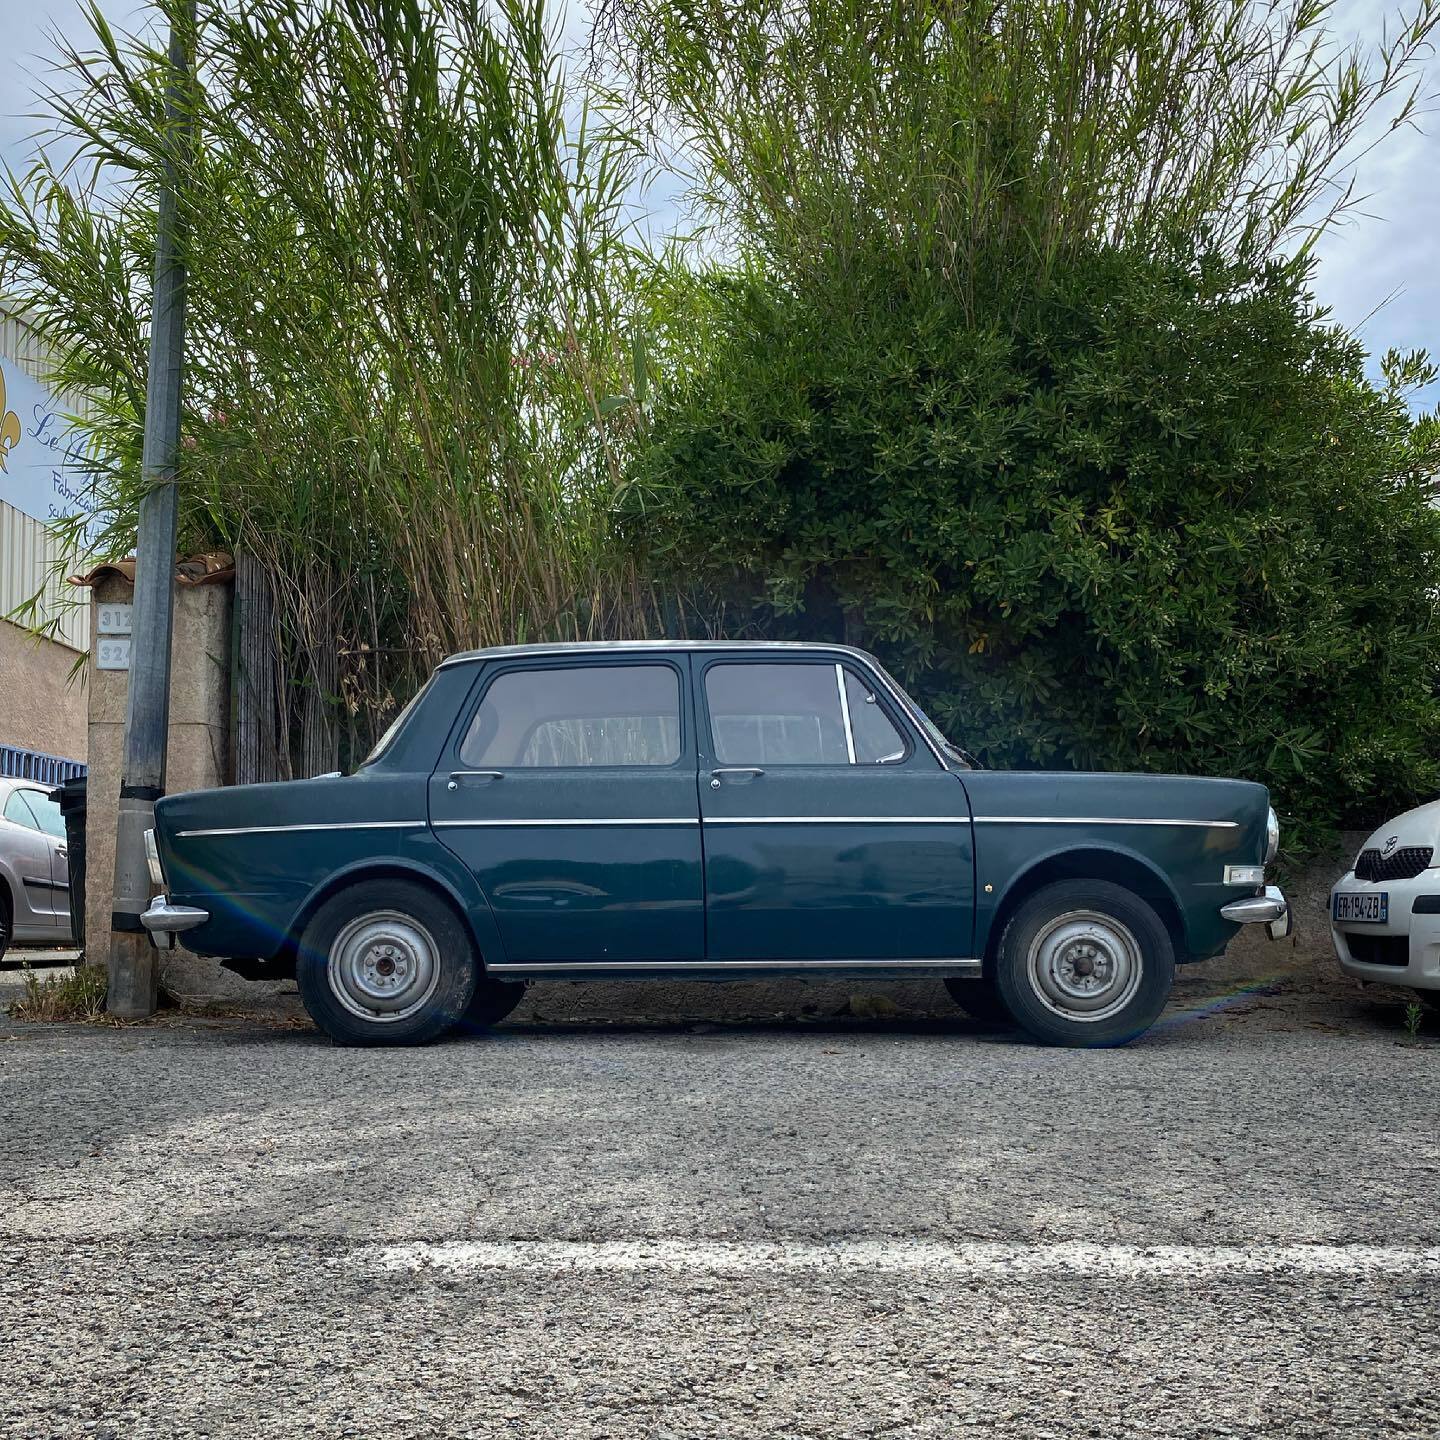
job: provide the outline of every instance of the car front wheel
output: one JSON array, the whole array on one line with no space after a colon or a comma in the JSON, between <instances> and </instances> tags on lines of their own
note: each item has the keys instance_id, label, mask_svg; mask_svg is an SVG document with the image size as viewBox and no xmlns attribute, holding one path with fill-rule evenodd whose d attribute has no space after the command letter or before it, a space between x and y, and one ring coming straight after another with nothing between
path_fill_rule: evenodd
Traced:
<instances>
[{"instance_id":1,"label":"car front wheel","mask_svg":"<svg viewBox=\"0 0 1440 1440\"><path fill-rule=\"evenodd\" d=\"M385 879L359 883L325 900L306 927L297 955L297 982L305 1007L318 1026L337 1043L352 1045L419 1045L440 1037L464 1016L476 986L477 966L473 943L464 922L443 899L423 885L403 880Z\"/></svg>"},{"instance_id":2,"label":"car front wheel","mask_svg":"<svg viewBox=\"0 0 1440 1440\"><path fill-rule=\"evenodd\" d=\"M1174 954L1170 935L1159 915L1143 898L1119 885L1101 880L1067 880L1048 885L1023 901L1008 921L999 944L995 973L998 989L1015 1020L1034 1037L1049 1044L1083 1047L1121 1046L1144 1032L1163 1011L1174 979Z\"/></svg>"}]
</instances>

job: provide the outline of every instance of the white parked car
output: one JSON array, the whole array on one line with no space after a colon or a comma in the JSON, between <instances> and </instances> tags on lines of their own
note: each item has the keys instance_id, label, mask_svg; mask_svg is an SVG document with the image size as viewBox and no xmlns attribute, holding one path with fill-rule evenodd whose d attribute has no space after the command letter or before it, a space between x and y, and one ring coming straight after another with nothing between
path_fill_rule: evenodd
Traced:
<instances>
[{"instance_id":1,"label":"white parked car","mask_svg":"<svg viewBox=\"0 0 1440 1440\"><path fill-rule=\"evenodd\" d=\"M1366 840L1351 869L1332 888L1330 903L1333 942L1342 970L1358 979L1435 993L1425 998L1440 999L1440 852L1440 800L1409 811L1386 823Z\"/></svg>"}]
</instances>

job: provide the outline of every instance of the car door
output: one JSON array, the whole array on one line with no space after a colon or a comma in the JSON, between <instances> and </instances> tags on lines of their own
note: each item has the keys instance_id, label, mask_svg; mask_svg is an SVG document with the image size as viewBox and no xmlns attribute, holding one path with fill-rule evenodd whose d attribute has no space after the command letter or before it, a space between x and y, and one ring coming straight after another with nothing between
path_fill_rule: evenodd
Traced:
<instances>
[{"instance_id":1,"label":"car door","mask_svg":"<svg viewBox=\"0 0 1440 1440\"><path fill-rule=\"evenodd\" d=\"M758 658L737 653L696 659L696 705L704 720L700 785L707 907L707 958L712 961L931 963L970 957L974 909L974 851L969 806L962 784L925 742L875 675L853 658L782 656Z\"/></svg>"},{"instance_id":2,"label":"car door","mask_svg":"<svg viewBox=\"0 0 1440 1440\"><path fill-rule=\"evenodd\" d=\"M488 666L430 784L430 820L438 836L473 872L492 909L506 953L499 967L562 969L575 965L641 968L661 962L702 960L704 953L704 900L688 658L685 654L531 658Z\"/></svg>"},{"instance_id":3,"label":"car door","mask_svg":"<svg viewBox=\"0 0 1440 1440\"><path fill-rule=\"evenodd\" d=\"M60 805L49 792L28 788L24 792L27 803L39 826L49 843L50 854L51 900L56 927L64 935L71 930L67 833Z\"/></svg>"},{"instance_id":4,"label":"car door","mask_svg":"<svg viewBox=\"0 0 1440 1440\"><path fill-rule=\"evenodd\" d=\"M41 820L31 804L31 796L43 801L43 793L19 786L9 792L0 811L0 843L4 848L11 872L18 882L13 921L16 938L50 939L62 925L68 925L68 891L62 895L58 889L52 856L57 842L45 832Z\"/></svg>"}]
</instances>

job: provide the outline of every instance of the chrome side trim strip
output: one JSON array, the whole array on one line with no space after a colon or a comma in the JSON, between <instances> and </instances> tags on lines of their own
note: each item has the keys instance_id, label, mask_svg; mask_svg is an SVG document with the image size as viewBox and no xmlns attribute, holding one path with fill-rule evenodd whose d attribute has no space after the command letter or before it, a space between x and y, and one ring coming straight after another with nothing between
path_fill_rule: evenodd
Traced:
<instances>
[{"instance_id":1,"label":"chrome side trim strip","mask_svg":"<svg viewBox=\"0 0 1440 1440\"><path fill-rule=\"evenodd\" d=\"M827 824L938 825L969 824L968 816L805 816L783 817L705 817L705 825L816 825ZM1197 827L1208 828L1238 828L1238 822L1228 821L1153 818L1077 817L975 816L975 824L1053 825L1123 825Z\"/></svg>"},{"instance_id":2,"label":"chrome side trim strip","mask_svg":"<svg viewBox=\"0 0 1440 1440\"><path fill-rule=\"evenodd\" d=\"M973 817L976 824L1059 825L1112 825L1216 828L1220 829L1239 828L1239 822L1224 820L1208 820L1164 818L1073 816L977 816Z\"/></svg>"},{"instance_id":3,"label":"chrome side trim strip","mask_svg":"<svg viewBox=\"0 0 1440 1440\"><path fill-rule=\"evenodd\" d=\"M191 829L176 832L177 838L190 837L280 833L311 831L327 831L361 829L424 828L427 822L421 818L417 820L356 822L308 823Z\"/></svg>"},{"instance_id":4,"label":"chrome side trim strip","mask_svg":"<svg viewBox=\"0 0 1440 1440\"><path fill-rule=\"evenodd\" d=\"M701 820L691 817L581 818L583 817L436 820L434 828L549 827L661 827L698 825ZM755 816L751 817L705 817L705 825L815 825L836 824L915 825L950 825L970 823L967 816ZM1240 828L1237 821L1129 817L975 816L975 824L1160 826L1227 829ZM424 828L425 820L307 823L190 829L176 832L177 838L326 831Z\"/></svg>"},{"instance_id":5,"label":"chrome side trim strip","mask_svg":"<svg viewBox=\"0 0 1440 1440\"><path fill-rule=\"evenodd\" d=\"M707 817L703 820L706 825L815 825L838 824L908 825L912 824L931 825L969 824L968 816L807 816L777 817L766 816L744 817Z\"/></svg>"},{"instance_id":6,"label":"chrome side trim strip","mask_svg":"<svg viewBox=\"0 0 1440 1440\"><path fill-rule=\"evenodd\" d=\"M647 817L627 818L571 818L522 818L439 820L433 822L434 828L500 828L565 827L584 828L600 826L639 827L665 827L699 825L699 818L651 818Z\"/></svg>"},{"instance_id":7,"label":"chrome side trim strip","mask_svg":"<svg viewBox=\"0 0 1440 1440\"><path fill-rule=\"evenodd\" d=\"M600 960L561 962L491 963L484 966L487 972L528 972L539 973L590 969L613 970L660 971L676 979L687 970L718 969L940 969L948 971L959 970L981 974L984 960L967 957L928 959L800 960L728 960L638 961L621 962Z\"/></svg>"}]
</instances>

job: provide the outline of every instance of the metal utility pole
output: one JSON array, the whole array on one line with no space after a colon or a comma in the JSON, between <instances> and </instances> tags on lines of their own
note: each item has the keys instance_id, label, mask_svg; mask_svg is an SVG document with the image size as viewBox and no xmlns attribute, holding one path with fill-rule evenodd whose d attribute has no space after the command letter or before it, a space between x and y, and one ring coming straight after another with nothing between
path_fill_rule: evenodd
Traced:
<instances>
[{"instance_id":1,"label":"metal utility pole","mask_svg":"<svg viewBox=\"0 0 1440 1440\"><path fill-rule=\"evenodd\" d=\"M177 150L190 141L190 47L195 25L195 0L178 0L171 16L169 55L170 73L165 109L167 160L159 197L142 471L147 486L139 511L132 641L116 850L107 1008L118 1017L141 1018L154 1014L157 1001L157 956L139 920L153 893L144 836L154 822L154 805L165 787L177 531L176 457L180 437L186 274L179 252L180 224L177 201Z\"/></svg>"}]
</instances>

